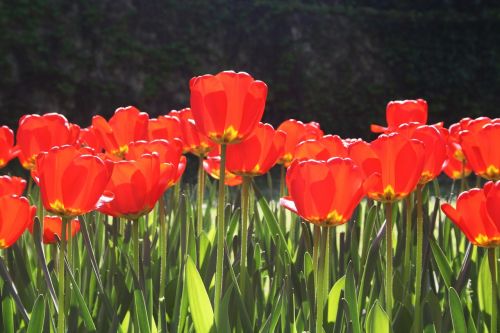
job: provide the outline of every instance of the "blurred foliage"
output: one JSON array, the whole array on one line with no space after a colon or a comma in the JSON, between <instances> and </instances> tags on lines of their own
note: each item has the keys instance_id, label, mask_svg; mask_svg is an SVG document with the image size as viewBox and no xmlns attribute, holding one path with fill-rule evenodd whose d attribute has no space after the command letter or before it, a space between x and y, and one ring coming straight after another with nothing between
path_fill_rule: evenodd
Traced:
<instances>
[{"instance_id":1,"label":"blurred foliage","mask_svg":"<svg viewBox=\"0 0 500 333\"><path fill-rule=\"evenodd\" d=\"M268 83L270 89L265 120L275 124L289 117L319 121L325 130L345 136L369 137L369 122L384 123L385 105L389 100L422 97L429 101L431 122L444 120L447 125L466 115L473 116L498 114L500 74L500 5L494 1L441 0L437 1L356 0L348 1L257 1L93 0L0 0L0 123L15 128L20 115L32 113L59 112L85 127L93 114L111 115L116 107L133 104L154 116L189 105L189 79L194 76L228 69L243 70Z\"/></svg>"}]
</instances>

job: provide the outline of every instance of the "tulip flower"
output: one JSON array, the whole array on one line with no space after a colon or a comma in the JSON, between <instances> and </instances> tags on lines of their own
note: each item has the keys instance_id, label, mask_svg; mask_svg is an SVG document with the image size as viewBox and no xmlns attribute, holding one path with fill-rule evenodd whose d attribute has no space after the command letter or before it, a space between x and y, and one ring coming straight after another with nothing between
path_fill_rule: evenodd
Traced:
<instances>
[{"instance_id":1,"label":"tulip flower","mask_svg":"<svg viewBox=\"0 0 500 333\"><path fill-rule=\"evenodd\" d=\"M61 240L62 228L62 218L58 216L44 216L43 223L42 240L44 244L55 244L59 238ZM71 220L71 227L68 226L68 230L71 229L71 235L66 231L66 241L74 237L80 230L80 225L79 221L76 217L75 219ZM30 232L33 232L33 223L29 227Z\"/></svg>"},{"instance_id":2,"label":"tulip flower","mask_svg":"<svg viewBox=\"0 0 500 333\"><path fill-rule=\"evenodd\" d=\"M292 163L287 172L286 179L290 196L280 199L281 205L299 215L308 222L322 226L334 226L346 223L350 218L354 210L364 195L363 183L365 178L361 169L351 159L334 157L326 161L309 160L301 161L296 160Z\"/></svg>"},{"instance_id":3,"label":"tulip flower","mask_svg":"<svg viewBox=\"0 0 500 333\"><path fill-rule=\"evenodd\" d=\"M423 168L419 182L419 184L424 184L436 178L441 173L446 156L446 142L439 129L434 125L421 125L417 123L407 123L398 127L397 132L405 136L410 139L415 139L421 141L424 145L424 155L423 159L424 161Z\"/></svg>"},{"instance_id":4,"label":"tulip flower","mask_svg":"<svg viewBox=\"0 0 500 333\"><path fill-rule=\"evenodd\" d=\"M212 155L207 157L203 162L204 169L209 175L215 179L220 180L220 156L216 155ZM244 179L240 176L236 175L226 170L224 180L224 184L228 186L236 186L241 184Z\"/></svg>"},{"instance_id":5,"label":"tulip flower","mask_svg":"<svg viewBox=\"0 0 500 333\"><path fill-rule=\"evenodd\" d=\"M496 269L497 263L495 249L500 246L500 180L495 183L490 181L484 185L483 189L475 188L462 193L458 196L455 209L448 203L441 204L441 208L448 218L462 231L472 244L480 247L484 247L488 248L488 255L491 280L491 291L492 295L497 295L497 280ZM496 332L497 320L497 297L491 297L491 324L490 328L492 332Z\"/></svg>"},{"instance_id":6,"label":"tulip flower","mask_svg":"<svg viewBox=\"0 0 500 333\"><path fill-rule=\"evenodd\" d=\"M96 153L101 153L103 150L103 144L100 136L95 128L91 126L89 126L89 127L81 129L79 137L78 142L82 147L88 147L93 148Z\"/></svg>"},{"instance_id":7,"label":"tulip flower","mask_svg":"<svg viewBox=\"0 0 500 333\"><path fill-rule=\"evenodd\" d=\"M6 126L2 126L0 129L0 169L6 166L9 161L17 156L18 152L17 148L14 145L14 133L10 128Z\"/></svg>"},{"instance_id":8,"label":"tulip flower","mask_svg":"<svg viewBox=\"0 0 500 333\"><path fill-rule=\"evenodd\" d=\"M161 139L162 140L154 140L149 142L145 141L138 141L130 143L128 152L124 155L126 160L134 160L138 159L145 154L157 153L161 163L171 163L176 172L173 180L176 184L184 172L186 165L186 160L185 156L182 156L182 142L178 139L174 139L169 142L169 141Z\"/></svg>"},{"instance_id":9,"label":"tulip flower","mask_svg":"<svg viewBox=\"0 0 500 333\"><path fill-rule=\"evenodd\" d=\"M303 141L296 146L294 153L294 159L299 160L310 159L323 160L327 160L332 157L348 157L348 150L342 139L336 135L327 135L317 139L311 139Z\"/></svg>"},{"instance_id":10,"label":"tulip flower","mask_svg":"<svg viewBox=\"0 0 500 333\"><path fill-rule=\"evenodd\" d=\"M5 176L0 176L0 196L9 195L13 195L22 196L26 186L26 182L23 178L12 176L14 177L3 175Z\"/></svg>"},{"instance_id":11,"label":"tulip flower","mask_svg":"<svg viewBox=\"0 0 500 333\"><path fill-rule=\"evenodd\" d=\"M215 142L221 144L240 142L250 135L261 119L264 110L267 93L267 87L265 83L254 79L249 74L242 72L225 71L214 75L205 75L193 78L190 82L191 98L191 111L197 127L205 135Z\"/></svg>"},{"instance_id":12,"label":"tulip flower","mask_svg":"<svg viewBox=\"0 0 500 333\"><path fill-rule=\"evenodd\" d=\"M215 143L202 133L199 131L193 118L192 113L190 108L186 108L176 112L176 114L179 119L182 132L182 136L184 145L184 151L189 152L201 158L206 157L209 152L216 146Z\"/></svg>"},{"instance_id":13,"label":"tulip flower","mask_svg":"<svg viewBox=\"0 0 500 333\"><path fill-rule=\"evenodd\" d=\"M42 152L46 152L55 146L70 145L74 145L78 139L80 128L76 125L70 124L64 116L56 113L49 113L41 116L36 114L23 116L19 121L19 125L16 137L18 146L20 150L18 156L21 163L24 168L31 170L35 167L37 155Z\"/></svg>"},{"instance_id":14,"label":"tulip flower","mask_svg":"<svg viewBox=\"0 0 500 333\"><path fill-rule=\"evenodd\" d=\"M149 119L148 126L148 140L153 141L153 140L164 139L168 141L175 139L179 139L183 141L183 137L181 128L180 121L177 117L169 115L163 115L153 119Z\"/></svg>"},{"instance_id":15,"label":"tulip flower","mask_svg":"<svg viewBox=\"0 0 500 333\"><path fill-rule=\"evenodd\" d=\"M274 166L278 159L282 154L285 137L285 133L279 131L275 131L270 124L259 123L252 134L247 139L240 143L231 145L227 149L227 167L228 171L237 175L246 176L256 176L265 174Z\"/></svg>"},{"instance_id":16,"label":"tulip flower","mask_svg":"<svg viewBox=\"0 0 500 333\"><path fill-rule=\"evenodd\" d=\"M287 172L286 179L290 197L280 198L280 204L300 216L305 220L317 226L330 227L346 223L351 217L355 208L364 195L363 185L365 178L362 170L350 159L338 158L334 157L327 161L307 160L302 161L296 160L291 164ZM315 259L316 309L316 332L323 332L323 311L327 294L330 287L328 284L329 280L329 228L323 228L315 227L314 254Z\"/></svg>"},{"instance_id":17,"label":"tulip flower","mask_svg":"<svg viewBox=\"0 0 500 333\"><path fill-rule=\"evenodd\" d=\"M470 128L460 132L461 143L464 154L472 169L477 175L489 180L500 180L500 147L497 142L500 142L500 122L492 122L487 123L476 130Z\"/></svg>"},{"instance_id":18,"label":"tulip flower","mask_svg":"<svg viewBox=\"0 0 500 333\"><path fill-rule=\"evenodd\" d=\"M162 163L158 153L145 154L134 160L126 160L115 162L110 180L106 187L107 191L114 193L114 200L105 203L98 209L104 213L116 217L123 217L131 220L135 220L145 214L149 213L154 207L159 198L169 186L173 185L178 170L170 163Z\"/></svg>"},{"instance_id":19,"label":"tulip flower","mask_svg":"<svg viewBox=\"0 0 500 333\"><path fill-rule=\"evenodd\" d=\"M319 128L319 124L313 122L305 124L303 122L292 119L290 119L283 122L277 129L278 130L285 132L286 136L284 145L284 149L283 153L278 162L286 167L288 167L294 158L294 154L296 147L300 142L311 139L320 139L323 135L323 131Z\"/></svg>"},{"instance_id":20,"label":"tulip flower","mask_svg":"<svg viewBox=\"0 0 500 333\"><path fill-rule=\"evenodd\" d=\"M93 117L92 121L92 125L95 129L100 137L106 152L119 158L123 158L128 149L128 144L131 142L148 139L148 123L149 117L147 113L141 112L136 108L132 106L118 108L108 122L103 117L98 115Z\"/></svg>"},{"instance_id":21,"label":"tulip flower","mask_svg":"<svg viewBox=\"0 0 500 333\"><path fill-rule=\"evenodd\" d=\"M402 199L411 193L416 187L422 174L424 163L424 157L425 151L424 144L420 141L409 139L398 133L382 134L378 139L369 144L362 141L349 145L349 156L359 165L363 168L366 177L370 177L370 181L366 185L367 195L374 200L385 202L393 202Z\"/></svg>"},{"instance_id":22,"label":"tulip flower","mask_svg":"<svg viewBox=\"0 0 500 333\"><path fill-rule=\"evenodd\" d=\"M383 133L394 130L404 123L416 122L420 124L426 124L427 120L428 106L426 101L422 99L415 100L392 101L388 103L386 110L386 115L387 127L371 124L371 131L375 133Z\"/></svg>"},{"instance_id":23,"label":"tulip flower","mask_svg":"<svg viewBox=\"0 0 500 333\"><path fill-rule=\"evenodd\" d=\"M60 216L69 217L81 215L99 208L106 202L112 200L110 193L104 194L104 189L110 178L113 165L109 162L105 162L93 154L92 150L83 148L79 149L73 146L63 146L53 148L39 155L36 161L36 171L33 176L40 187L43 205L50 212Z\"/></svg>"},{"instance_id":24,"label":"tulip flower","mask_svg":"<svg viewBox=\"0 0 500 333\"><path fill-rule=\"evenodd\" d=\"M20 197L16 195L4 195L0 197L0 249L4 249L9 247L14 244L32 222L34 218L36 210L36 206L30 206L29 201L24 197Z\"/></svg>"}]
</instances>

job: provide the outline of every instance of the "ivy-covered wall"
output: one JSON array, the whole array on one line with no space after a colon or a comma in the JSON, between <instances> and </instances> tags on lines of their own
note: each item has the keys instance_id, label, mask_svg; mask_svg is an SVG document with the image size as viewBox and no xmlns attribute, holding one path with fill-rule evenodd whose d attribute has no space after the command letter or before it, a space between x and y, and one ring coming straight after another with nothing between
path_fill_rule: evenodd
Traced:
<instances>
[{"instance_id":1,"label":"ivy-covered wall","mask_svg":"<svg viewBox=\"0 0 500 333\"><path fill-rule=\"evenodd\" d=\"M189 104L188 80L193 76L228 69L243 70L268 83L270 88L265 120L276 124L288 117L319 121L327 131L345 136L371 137L368 131L370 122L384 123L384 109L388 100L423 97L429 101L431 122L443 120L448 124L466 116L500 116L500 6L494 1L425 1L415 4L411 1L336 1L148 0L0 0L0 123L14 127L22 113L62 112L72 121L88 125L93 114L111 115L116 107L133 104L154 116Z\"/></svg>"}]
</instances>

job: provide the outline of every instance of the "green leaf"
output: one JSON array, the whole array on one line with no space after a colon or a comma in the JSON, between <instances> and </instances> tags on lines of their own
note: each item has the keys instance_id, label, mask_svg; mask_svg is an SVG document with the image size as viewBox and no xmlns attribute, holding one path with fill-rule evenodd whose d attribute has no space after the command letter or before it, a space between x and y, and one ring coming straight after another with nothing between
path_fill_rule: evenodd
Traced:
<instances>
[{"instance_id":1,"label":"green leaf","mask_svg":"<svg viewBox=\"0 0 500 333\"><path fill-rule=\"evenodd\" d=\"M3 327L5 332L14 332L14 313L11 298L8 296L3 298L2 303L2 311Z\"/></svg>"},{"instance_id":2,"label":"green leaf","mask_svg":"<svg viewBox=\"0 0 500 333\"><path fill-rule=\"evenodd\" d=\"M491 306L492 302L492 287L491 274L489 269L488 256L484 255L481 262L478 277L478 281L477 290L478 294L479 306L480 310L485 312L486 314L490 315L492 314L492 310Z\"/></svg>"},{"instance_id":3,"label":"green leaf","mask_svg":"<svg viewBox=\"0 0 500 333\"><path fill-rule=\"evenodd\" d=\"M344 289L346 277L342 276L341 278L336 281L329 293L327 302L328 307L327 320L328 323L335 323L337 316L338 309L341 292Z\"/></svg>"},{"instance_id":4,"label":"green leaf","mask_svg":"<svg viewBox=\"0 0 500 333\"><path fill-rule=\"evenodd\" d=\"M366 318L365 327L367 333L390 332L390 325L389 320L387 314L381 307L377 299L369 312Z\"/></svg>"},{"instance_id":5,"label":"green leaf","mask_svg":"<svg viewBox=\"0 0 500 333\"><path fill-rule=\"evenodd\" d=\"M27 333L39 333L43 331L43 328L45 316L45 302L43 296L39 295L36 300L34 304L29 323L28 322Z\"/></svg>"},{"instance_id":6,"label":"green leaf","mask_svg":"<svg viewBox=\"0 0 500 333\"><path fill-rule=\"evenodd\" d=\"M141 289L134 289L134 310L135 308L134 314L139 325L139 329L141 333L147 333L151 332L145 302Z\"/></svg>"},{"instance_id":7,"label":"green leaf","mask_svg":"<svg viewBox=\"0 0 500 333\"><path fill-rule=\"evenodd\" d=\"M354 277L352 269L352 263L350 262L348 266L346 275L345 292L345 298L348 305L349 312L349 316L352 322L352 329L354 333L361 333L361 331L359 319L359 315L357 309L357 304L356 289Z\"/></svg>"},{"instance_id":8,"label":"green leaf","mask_svg":"<svg viewBox=\"0 0 500 333\"><path fill-rule=\"evenodd\" d=\"M201 333L208 333L211 331L214 324L214 318L213 309L209 298L201 277L192 259L188 256L186 263L186 283L189 305L193 322L196 332Z\"/></svg>"},{"instance_id":9,"label":"green leaf","mask_svg":"<svg viewBox=\"0 0 500 333\"><path fill-rule=\"evenodd\" d=\"M70 278L71 282L73 288L72 289L76 298L86 327L90 330L96 330L96 328L89 310L81 292L77 284L73 273L68 264L67 258L64 256L65 266L67 271Z\"/></svg>"},{"instance_id":10,"label":"green leaf","mask_svg":"<svg viewBox=\"0 0 500 333\"><path fill-rule=\"evenodd\" d=\"M447 288L451 288L452 274L452 270L450 265L447 259L442 250L436 242L431 236L429 240L434 259L437 265L442 278Z\"/></svg>"},{"instance_id":11,"label":"green leaf","mask_svg":"<svg viewBox=\"0 0 500 333\"><path fill-rule=\"evenodd\" d=\"M460 298L458 294L453 287L449 287L449 301L450 309L454 331L456 333L467 333L467 327Z\"/></svg>"}]
</instances>

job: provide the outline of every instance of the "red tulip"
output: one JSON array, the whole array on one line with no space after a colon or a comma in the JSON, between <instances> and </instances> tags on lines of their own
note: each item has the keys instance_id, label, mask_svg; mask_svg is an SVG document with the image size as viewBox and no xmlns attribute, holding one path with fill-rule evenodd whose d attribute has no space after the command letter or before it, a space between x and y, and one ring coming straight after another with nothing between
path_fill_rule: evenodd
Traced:
<instances>
[{"instance_id":1,"label":"red tulip","mask_svg":"<svg viewBox=\"0 0 500 333\"><path fill-rule=\"evenodd\" d=\"M58 216L45 216L43 221L43 225L42 240L44 244L53 244L57 242L56 235L58 239L61 239L62 231L62 218ZM68 231L66 234L66 240L68 240L76 235L80 230L80 224L77 218L71 220L71 237ZM33 232L33 224L29 225L30 232ZM69 225L67 229L69 231Z\"/></svg>"},{"instance_id":2,"label":"red tulip","mask_svg":"<svg viewBox=\"0 0 500 333\"><path fill-rule=\"evenodd\" d=\"M413 139L409 139L398 133L391 133L382 135L370 144L360 141L349 146L349 155L355 162L363 168L365 176L369 177L365 186L368 196L375 200L385 202L391 202L396 201L410 194L415 188L421 177L424 164L424 157L425 151L423 143Z\"/></svg>"},{"instance_id":3,"label":"red tulip","mask_svg":"<svg viewBox=\"0 0 500 333\"><path fill-rule=\"evenodd\" d=\"M149 142L145 141L138 141L130 143L128 151L125 156L126 160L138 160L142 155L147 154L157 153L161 163L170 163L176 171L174 179L174 184L178 181L184 172L186 165L186 160L185 156L182 156L182 142L178 139L174 139L170 141L164 140L154 140Z\"/></svg>"},{"instance_id":4,"label":"red tulip","mask_svg":"<svg viewBox=\"0 0 500 333\"><path fill-rule=\"evenodd\" d=\"M216 143L235 143L240 142L250 135L261 119L264 110L267 93L267 87L264 82L255 80L249 74L242 72L224 71L215 75L205 75L193 78L190 82L191 97L190 99L192 112L196 125L201 132Z\"/></svg>"},{"instance_id":5,"label":"red tulip","mask_svg":"<svg viewBox=\"0 0 500 333\"><path fill-rule=\"evenodd\" d=\"M108 122L103 117L98 115L93 117L92 121L92 125L95 129L100 137L105 150L110 154L118 157L123 158L128 149L128 143L141 140L147 140L148 132L148 123L149 117L147 113L141 112L136 108L132 106L129 106L124 108L118 108Z\"/></svg>"},{"instance_id":6,"label":"red tulip","mask_svg":"<svg viewBox=\"0 0 500 333\"><path fill-rule=\"evenodd\" d=\"M227 159L226 164L228 171L237 175L248 176L256 176L265 174L275 165L278 159L282 154L285 137L285 133L279 131L275 131L271 125L267 124L259 123L254 131L249 137L242 142L228 146L227 151Z\"/></svg>"},{"instance_id":7,"label":"red tulip","mask_svg":"<svg viewBox=\"0 0 500 333\"><path fill-rule=\"evenodd\" d=\"M283 164L288 167L294 158L294 154L296 146L301 142L306 140L313 139L320 139L323 135L323 131L319 128L319 124L314 122L309 123L305 124L298 120L290 119L283 122L277 129L282 131L286 133L283 153L278 163Z\"/></svg>"},{"instance_id":8,"label":"red tulip","mask_svg":"<svg viewBox=\"0 0 500 333\"><path fill-rule=\"evenodd\" d=\"M422 124L426 124L427 120L428 107L426 101L422 99L415 100L392 101L388 103L386 110L387 127L383 127L379 125L371 124L371 131L375 133L383 133L394 130L402 124L406 123L415 122Z\"/></svg>"},{"instance_id":9,"label":"red tulip","mask_svg":"<svg viewBox=\"0 0 500 333\"><path fill-rule=\"evenodd\" d=\"M96 129L91 126L89 126L89 127L81 129L78 141L81 147L89 147L93 149L97 153L101 153L103 150L103 143L99 134Z\"/></svg>"},{"instance_id":10,"label":"red tulip","mask_svg":"<svg viewBox=\"0 0 500 333\"><path fill-rule=\"evenodd\" d=\"M148 140L152 141L153 140L164 139L168 141L175 139L179 139L183 141L183 137L181 128L180 121L177 117L169 115L164 115L156 118L150 119L148 123Z\"/></svg>"},{"instance_id":11,"label":"red tulip","mask_svg":"<svg viewBox=\"0 0 500 333\"><path fill-rule=\"evenodd\" d=\"M12 176L14 177L3 175L5 176L0 176L0 196L9 195L13 195L22 196L26 186L26 182L23 178Z\"/></svg>"},{"instance_id":12,"label":"red tulip","mask_svg":"<svg viewBox=\"0 0 500 333\"><path fill-rule=\"evenodd\" d=\"M206 157L203 162L203 166L205 171L211 176L215 179L220 179L220 156L214 155ZM230 172L226 168L225 173L224 184L228 186L236 186L242 184L243 178Z\"/></svg>"},{"instance_id":13,"label":"red tulip","mask_svg":"<svg viewBox=\"0 0 500 333\"><path fill-rule=\"evenodd\" d=\"M448 153L448 156L443 166L443 170L448 177L455 180L460 179L464 177L468 177L472 171L468 163L465 164L461 161L455 158L453 154Z\"/></svg>"},{"instance_id":14,"label":"red tulip","mask_svg":"<svg viewBox=\"0 0 500 333\"><path fill-rule=\"evenodd\" d=\"M180 121L184 146L184 151L189 152L195 155L200 157L204 157L216 146L215 143L202 133L198 129L192 115L190 108L186 108L176 112L176 114Z\"/></svg>"},{"instance_id":15,"label":"red tulip","mask_svg":"<svg viewBox=\"0 0 500 333\"><path fill-rule=\"evenodd\" d=\"M0 129L0 169L6 166L9 161L17 156L18 152L17 147L14 147L14 133L10 128L6 126L2 126Z\"/></svg>"},{"instance_id":16,"label":"red tulip","mask_svg":"<svg viewBox=\"0 0 500 333\"><path fill-rule=\"evenodd\" d=\"M500 246L500 182L488 182L483 189L475 188L465 192L461 193L457 199L456 208L447 203L440 205L443 211L462 231L472 244L483 247L493 247Z\"/></svg>"},{"instance_id":17,"label":"red tulip","mask_svg":"<svg viewBox=\"0 0 500 333\"><path fill-rule=\"evenodd\" d=\"M489 180L500 180L500 145L498 144L500 141L500 122L492 121L476 129L472 129L470 125L467 130L461 131L460 134L462 148L468 162L475 173L480 176Z\"/></svg>"},{"instance_id":18,"label":"red tulip","mask_svg":"<svg viewBox=\"0 0 500 333\"><path fill-rule=\"evenodd\" d=\"M402 134L409 139L415 139L421 141L424 145L424 164L422 173L419 182L420 184L424 184L436 178L441 173L446 156L446 142L438 128L434 125L421 125L417 123L407 123L398 127L397 132Z\"/></svg>"},{"instance_id":19,"label":"red tulip","mask_svg":"<svg viewBox=\"0 0 500 333\"><path fill-rule=\"evenodd\" d=\"M16 137L18 146L20 150L18 157L23 167L27 169L32 170L35 166L35 161L38 154L50 150L53 146L70 145L74 145L78 139L79 129L78 125L70 124L64 116L54 113L49 113L41 116L36 114L23 116L19 121L19 125Z\"/></svg>"},{"instance_id":20,"label":"red tulip","mask_svg":"<svg viewBox=\"0 0 500 333\"><path fill-rule=\"evenodd\" d=\"M112 176L105 189L115 194L114 199L110 202L105 203L99 210L104 213L116 217L123 217L129 219L136 219L145 214L149 213L154 207L159 198L165 191L168 187L172 185L177 174L177 170L169 163L161 163L160 157L156 152L151 154L145 154L132 161L125 160L116 162L114 165Z\"/></svg>"},{"instance_id":21,"label":"red tulip","mask_svg":"<svg viewBox=\"0 0 500 333\"><path fill-rule=\"evenodd\" d=\"M301 161L295 160L288 169L286 177L287 186L290 196L280 199L281 205L299 215L305 220L311 223L323 226L334 226L346 223L350 218L354 210L364 195L363 185L364 177L362 170L349 159L339 158L333 158L326 161L307 160Z\"/></svg>"},{"instance_id":22,"label":"red tulip","mask_svg":"<svg viewBox=\"0 0 500 333\"><path fill-rule=\"evenodd\" d=\"M293 155L294 159L301 160L306 159L327 160L332 157L348 157L348 150L342 139L336 135L327 135L316 139L312 139L301 142L296 147Z\"/></svg>"},{"instance_id":23,"label":"red tulip","mask_svg":"<svg viewBox=\"0 0 500 333\"><path fill-rule=\"evenodd\" d=\"M104 203L112 199L112 197L103 194L104 189L110 178L113 164L109 162L105 162L98 157L92 154L92 150L83 148L78 149L73 146L64 146L60 147L55 147L48 151L39 155L36 161L36 171L34 174L35 181L39 184L44 207L51 213L61 216L75 216L87 213L98 208Z\"/></svg>"},{"instance_id":24,"label":"red tulip","mask_svg":"<svg viewBox=\"0 0 500 333\"><path fill-rule=\"evenodd\" d=\"M14 195L5 195L0 197L0 249L8 248L17 241L18 238L22 235L25 230L33 221L36 211L36 206L30 206L29 202L25 197L21 197Z\"/></svg>"}]
</instances>

